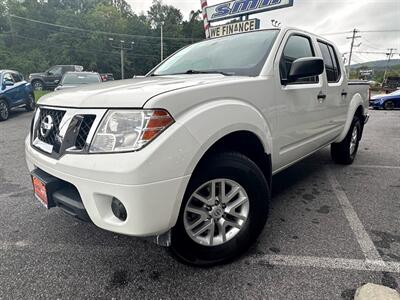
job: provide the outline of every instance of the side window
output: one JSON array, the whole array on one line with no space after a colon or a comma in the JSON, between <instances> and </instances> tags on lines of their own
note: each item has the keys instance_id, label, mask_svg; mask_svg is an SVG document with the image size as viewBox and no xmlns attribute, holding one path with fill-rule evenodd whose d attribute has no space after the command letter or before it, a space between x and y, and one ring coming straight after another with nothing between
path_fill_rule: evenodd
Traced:
<instances>
[{"instance_id":1,"label":"side window","mask_svg":"<svg viewBox=\"0 0 400 300\"><path fill-rule=\"evenodd\" d=\"M14 82L13 78L10 73L5 73L4 77L3 78L3 82L9 81Z\"/></svg>"},{"instance_id":2,"label":"side window","mask_svg":"<svg viewBox=\"0 0 400 300\"><path fill-rule=\"evenodd\" d=\"M335 52L332 46L320 41L318 41L319 46L323 57L326 71L327 77L329 83L334 83L338 81L340 77L340 72L338 66L338 60Z\"/></svg>"},{"instance_id":3,"label":"side window","mask_svg":"<svg viewBox=\"0 0 400 300\"><path fill-rule=\"evenodd\" d=\"M13 73L12 76L14 80L14 82L21 82L23 79L22 75L18 73Z\"/></svg>"},{"instance_id":4,"label":"side window","mask_svg":"<svg viewBox=\"0 0 400 300\"><path fill-rule=\"evenodd\" d=\"M62 67L60 66L56 66L52 68L48 71L50 74L51 75L61 75L62 73Z\"/></svg>"},{"instance_id":5,"label":"side window","mask_svg":"<svg viewBox=\"0 0 400 300\"><path fill-rule=\"evenodd\" d=\"M331 55L334 67L335 68L336 82L340 80L341 74L340 65L338 57L336 52L333 47L334 46L328 45L329 50Z\"/></svg>"},{"instance_id":6,"label":"side window","mask_svg":"<svg viewBox=\"0 0 400 300\"><path fill-rule=\"evenodd\" d=\"M293 62L297 59L305 57L314 57L315 53L312 46L311 40L307 37L299 35L292 35L288 40L283 51L282 57L280 61L280 74L282 80L287 79ZM318 76L312 76L314 77L301 78L294 82L299 84L303 83L318 83Z\"/></svg>"}]
</instances>

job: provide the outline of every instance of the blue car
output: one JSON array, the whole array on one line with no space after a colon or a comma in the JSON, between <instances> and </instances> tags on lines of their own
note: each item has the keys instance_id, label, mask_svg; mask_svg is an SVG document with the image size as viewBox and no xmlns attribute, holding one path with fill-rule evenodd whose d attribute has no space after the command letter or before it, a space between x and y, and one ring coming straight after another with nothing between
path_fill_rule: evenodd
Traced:
<instances>
[{"instance_id":1,"label":"blue car","mask_svg":"<svg viewBox=\"0 0 400 300\"><path fill-rule=\"evenodd\" d=\"M370 103L373 109L380 109L391 110L396 108L400 108L400 90L399 90L389 94L379 95L372 97Z\"/></svg>"},{"instance_id":2,"label":"blue car","mask_svg":"<svg viewBox=\"0 0 400 300\"><path fill-rule=\"evenodd\" d=\"M11 70L0 70L0 122L8 119L10 111L16 108L23 107L28 111L31 111L35 109L35 101L33 89L31 84L24 80L23 76L19 72Z\"/></svg>"}]
</instances>

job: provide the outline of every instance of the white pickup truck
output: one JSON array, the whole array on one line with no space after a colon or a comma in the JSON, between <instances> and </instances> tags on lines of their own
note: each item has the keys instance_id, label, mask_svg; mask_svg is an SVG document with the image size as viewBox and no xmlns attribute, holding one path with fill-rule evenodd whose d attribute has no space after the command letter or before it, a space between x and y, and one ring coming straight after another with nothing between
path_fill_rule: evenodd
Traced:
<instances>
[{"instance_id":1,"label":"white pickup truck","mask_svg":"<svg viewBox=\"0 0 400 300\"><path fill-rule=\"evenodd\" d=\"M85 220L90 220L100 228L122 234L140 237L155 237L159 244L171 247L173 253L184 262L196 265L208 266L229 261L246 251L259 235L267 219L273 175L324 147L331 145L332 158L336 163L351 164L355 158L365 123L368 119L368 86L361 82L348 82L337 48L325 39L297 29L288 28L259 31L202 41L182 49L164 61L143 78L111 82L53 93L41 98L33 119L30 133L26 140L26 157L36 196L47 208L58 207L70 214Z\"/></svg>"}]
</instances>

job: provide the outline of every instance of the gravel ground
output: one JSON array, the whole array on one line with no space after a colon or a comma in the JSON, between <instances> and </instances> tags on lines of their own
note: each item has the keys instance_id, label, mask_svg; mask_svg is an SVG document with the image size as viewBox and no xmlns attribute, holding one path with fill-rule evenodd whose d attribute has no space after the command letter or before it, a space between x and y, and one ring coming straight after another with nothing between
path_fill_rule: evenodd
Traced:
<instances>
[{"instance_id":1,"label":"gravel ground","mask_svg":"<svg viewBox=\"0 0 400 300\"><path fill-rule=\"evenodd\" d=\"M257 244L244 256L231 264L207 269L199 269L183 265L175 261L167 250L144 240L118 235L98 229L94 225L76 220L56 209L45 211L33 196L29 175L25 164L23 142L30 125L31 114L20 111L12 114L9 120L0 124L0 299L39 298L141 298L146 299L165 298L302 299L352 299L356 288L367 282L382 284L400 290L400 111L372 111L355 163L348 167L332 165L328 149L324 149L274 177L270 218Z\"/></svg>"}]
</instances>

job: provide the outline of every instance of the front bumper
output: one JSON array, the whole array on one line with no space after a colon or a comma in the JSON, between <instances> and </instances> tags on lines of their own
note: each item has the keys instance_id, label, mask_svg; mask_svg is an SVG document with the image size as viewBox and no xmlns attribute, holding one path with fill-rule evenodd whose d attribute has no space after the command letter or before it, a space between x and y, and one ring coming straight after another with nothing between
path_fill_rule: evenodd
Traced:
<instances>
[{"instance_id":1,"label":"front bumper","mask_svg":"<svg viewBox=\"0 0 400 300\"><path fill-rule=\"evenodd\" d=\"M161 136L142 151L129 153L95 155L75 154L66 155L57 160L38 151L32 147L28 137L25 143L27 165L30 171L39 169L74 186L77 190L87 213L94 224L103 229L127 235L144 237L162 234L174 226L178 217L181 203L190 175L188 171L188 165L198 147L197 141L181 126L174 131L173 137L168 139ZM122 221L112 214L111 203L113 198L117 198L125 206L127 213L127 219ZM185 142L185 148L177 149L177 142L175 138Z\"/></svg>"}]
</instances>

